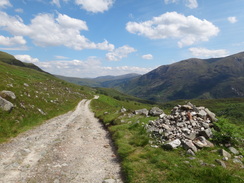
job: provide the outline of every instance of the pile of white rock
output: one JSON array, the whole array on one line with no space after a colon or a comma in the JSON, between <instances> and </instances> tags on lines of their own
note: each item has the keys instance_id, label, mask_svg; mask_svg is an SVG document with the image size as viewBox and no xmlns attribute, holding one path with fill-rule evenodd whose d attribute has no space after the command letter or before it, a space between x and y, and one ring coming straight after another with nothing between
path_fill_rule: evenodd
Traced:
<instances>
[{"instance_id":1,"label":"pile of white rock","mask_svg":"<svg viewBox=\"0 0 244 183\"><path fill-rule=\"evenodd\" d=\"M217 120L214 113L208 109L204 107L197 107L190 103L185 104L187 105L178 105L173 108L170 115L166 115L165 113L160 114L159 119L153 121L149 121L149 123L145 126L148 132L159 139L165 148L173 149L179 146L183 146L190 154L193 154L203 147L212 147L214 146L208 139L212 137L212 132L211 128L213 127L213 123Z\"/></svg>"}]
</instances>

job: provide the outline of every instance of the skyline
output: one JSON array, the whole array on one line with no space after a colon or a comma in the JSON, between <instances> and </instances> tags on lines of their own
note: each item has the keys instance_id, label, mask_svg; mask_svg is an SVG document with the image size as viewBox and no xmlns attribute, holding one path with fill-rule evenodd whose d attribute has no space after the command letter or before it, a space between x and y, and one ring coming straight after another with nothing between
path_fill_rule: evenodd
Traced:
<instances>
[{"instance_id":1,"label":"skyline","mask_svg":"<svg viewBox=\"0 0 244 183\"><path fill-rule=\"evenodd\" d=\"M243 51L244 43L244 17L243 12L244 0L235 0L231 1L223 0L210 1L198 0L122 0L17 0L0 0L0 50L10 53L20 60L26 62L31 62L48 72L59 75L75 77L93 77L109 75L119 75L131 73L144 74L162 65L167 65L182 60L194 57L201 58L223 57Z\"/></svg>"}]
</instances>

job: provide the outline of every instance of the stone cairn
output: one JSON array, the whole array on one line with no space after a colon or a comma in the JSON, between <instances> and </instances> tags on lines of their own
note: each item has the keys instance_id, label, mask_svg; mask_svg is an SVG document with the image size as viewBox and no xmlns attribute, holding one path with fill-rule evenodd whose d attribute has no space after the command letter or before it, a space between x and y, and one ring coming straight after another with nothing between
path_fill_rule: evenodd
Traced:
<instances>
[{"instance_id":1,"label":"stone cairn","mask_svg":"<svg viewBox=\"0 0 244 183\"><path fill-rule=\"evenodd\" d=\"M212 133L211 128L213 127L213 123L216 121L215 114L208 109L204 107L197 107L192 104L188 102L186 105L178 105L173 108L170 115L167 115L162 112L157 120L151 121L145 126L148 132L158 139L163 146L168 149L173 149L182 146L186 149L189 154L194 154L200 149L204 147L212 147L214 146L208 139L212 137Z\"/></svg>"}]
</instances>

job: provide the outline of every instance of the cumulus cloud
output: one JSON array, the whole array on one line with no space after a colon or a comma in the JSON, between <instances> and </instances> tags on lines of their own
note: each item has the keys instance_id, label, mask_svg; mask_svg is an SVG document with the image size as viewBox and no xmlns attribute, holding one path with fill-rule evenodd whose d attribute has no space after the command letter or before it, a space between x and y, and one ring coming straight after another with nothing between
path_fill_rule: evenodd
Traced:
<instances>
[{"instance_id":1,"label":"cumulus cloud","mask_svg":"<svg viewBox=\"0 0 244 183\"><path fill-rule=\"evenodd\" d=\"M0 35L0 45L7 46L19 45L23 45L27 43L26 42L25 39L21 36L7 37L3 37L5 36Z\"/></svg>"},{"instance_id":2,"label":"cumulus cloud","mask_svg":"<svg viewBox=\"0 0 244 183\"><path fill-rule=\"evenodd\" d=\"M179 47L189 46L198 42L204 41L208 41L210 37L218 35L219 28L214 25L210 22L204 19L204 20L199 19L193 16L185 16L176 12L168 12L162 15L155 17L151 20L143 22L128 22L126 25L126 30L131 33L140 35L145 36L151 39L163 39L170 38L179 39L178 44Z\"/></svg>"},{"instance_id":3,"label":"cumulus cloud","mask_svg":"<svg viewBox=\"0 0 244 183\"><path fill-rule=\"evenodd\" d=\"M134 48L127 45L120 47L106 54L106 58L111 61L118 61L128 56L128 54L135 52L136 52L136 48L135 50Z\"/></svg>"},{"instance_id":4,"label":"cumulus cloud","mask_svg":"<svg viewBox=\"0 0 244 183\"><path fill-rule=\"evenodd\" d=\"M0 8L2 8L11 7L12 5L9 0L0 0Z\"/></svg>"},{"instance_id":5,"label":"cumulus cloud","mask_svg":"<svg viewBox=\"0 0 244 183\"><path fill-rule=\"evenodd\" d=\"M145 54L147 55L143 55L142 58L148 60L153 59L153 55L149 54Z\"/></svg>"},{"instance_id":6,"label":"cumulus cloud","mask_svg":"<svg viewBox=\"0 0 244 183\"><path fill-rule=\"evenodd\" d=\"M236 23L237 22L237 18L233 16L232 17L228 17L227 20L231 23Z\"/></svg>"},{"instance_id":7,"label":"cumulus cloud","mask_svg":"<svg viewBox=\"0 0 244 183\"><path fill-rule=\"evenodd\" d=\"M110 67L102 66L102 64L100 60L96 57L91 57L86 60L67 60L57 61L41 62L37 62L36 65L37 65L44 70L50 73L55 74L67 76L78 77L84 78L87 77L95 77L107 75L121 75L130 73L134 73L143 74L148 72L153 69L148 68L138 67L123 66L115 67Z\"/></svg>"},{"instance_id":8,"label":"cumulus cloud","mask_svg":"<svg viewBox=\"0 0 244 183\"><path fill-rule=\"evenodd\" d=\"M87 11L94 13L103 13L103 12L108 10L113 5L114 1L115 0L75 0L75 3L80 6L81 6L81 8Z\"/></svg>"},{"instance_id":9,"label":"cumulus cloud","mask_svg":"<svg viewBox=\"0 0 244 183\"><path fill-rule=\"evenodd\" d=\"M25 25L22 19L18 16L10 16L4 12L0 12L0 27L14 35L21 36L26 36L30 37L33 42L38 46L65 46L76 50L89 49L97 49L106 50L110 51L114 49L114 45L110 44L105 40L104 42L100 43L96 43L92 42L83 35L80 34L81 31L87 31L88 29L86 22L82 20L73 18L68 16L64 14L60 14L56 17L51 14L39 14L30 21L32 22L28 25Z\"/></svg>"},{"instance_id":10,"label":"cumulus cloud","mask_svg":"<svg viewBox=\"0 0 244 183\"><path fill-rule=\"evenodd\" d=\"M29 55L14 55L15 58L19 60L24 62L35 63L39 62L39 59L37 58L33 58Z\"/></svg>"},{"instance_id":11,"label":"cumulus cloud","mask_svg":"<svg viewBox=\"0 0 244 183\"><path fill-rule=\"evenodd\" d=\"M207 58L214 58L223 57L228 55L228 51L224 49L211 50L204 48L200 48L192 47L194 48L189 48L189 50L192 54L192 55L196 57Z\"/></svg>"}]
</instances>

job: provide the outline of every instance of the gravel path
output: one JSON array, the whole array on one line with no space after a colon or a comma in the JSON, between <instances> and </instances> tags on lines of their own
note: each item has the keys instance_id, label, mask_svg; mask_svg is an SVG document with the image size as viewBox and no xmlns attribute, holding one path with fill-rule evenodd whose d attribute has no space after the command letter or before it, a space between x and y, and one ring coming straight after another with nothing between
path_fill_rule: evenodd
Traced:
<instances>
[{"instance_id":1,"label":"gravel path","mask_svg":"<svg viewBox=\"0 0 244 183\"><path fill-rule=\"evenodd\" d=\"M122 181L120 175L120 166L114 153L111 146L108 133L103 128L103 127L94 116L94 115L89 109L90 100L82 100L78 105L76 110L54 118L48 121L44 124L34 129L20 135L9 142L0 145L0 183L36 183L97 183L108 182L121 183Z\"/></svg>"}]
</instances>

